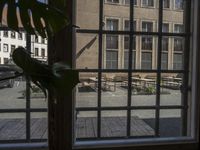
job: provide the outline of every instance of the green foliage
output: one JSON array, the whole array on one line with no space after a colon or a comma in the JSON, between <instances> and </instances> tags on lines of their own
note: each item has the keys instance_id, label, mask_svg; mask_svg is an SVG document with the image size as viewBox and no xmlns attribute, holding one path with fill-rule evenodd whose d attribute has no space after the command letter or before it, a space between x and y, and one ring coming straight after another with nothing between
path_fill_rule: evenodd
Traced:
<instances>
[{"instance_id":1,"label":"green foliage","mask_svg":"<svg viewBox=\"0 0 200 150\"><path fill-rule=\"evenodd\" d=\"M7 7L7 26L12 29L16 31L20 30L19 29L19 24L22 24L23 28L30 34L37 34L43 37L44 38L48 36L52 36L53 35L60 30L65 27L69 24L67 17L59 10L46 4L39 2L36 0L17 0L19 1L13 0L0 0L0 16L2 19L2 14L4 9L4 12ZM16 16L19 14L20 18ZM1 19L0 18L0 22L3 23Z\"/></svg>"},{"instance_id":2,"label":"green foliage","mask_svg":"<svg viewBox=\"0 0 200 150\"><path fill-rule=\"evenodd\" d=\"M23 70L25 75L29 76L32 82L37 86L44 92L45 96L47 96L46 91L46 89L53 93L57 95L62 95L69 94L79 81L79 78L78 71L74 70L71 69L68 65L63 62L59 62L52 65L54 66L50 66L42 63L36 59L32 58L30 55L24 48L20 47L20 48L15 49L12 56L13 60L16 64L18 66Z\"/></svg>"},{"instance_id":3,"label":"green foliage","mask_svg":"<svg viewBox=\"0 0 200 150\"><path fill-rule=\"evenodd\" d=\"M149 94L155 94L156 92L156 91L155 87L151 86L145 88L145 92Z\"/></svg>"}]
</instances>

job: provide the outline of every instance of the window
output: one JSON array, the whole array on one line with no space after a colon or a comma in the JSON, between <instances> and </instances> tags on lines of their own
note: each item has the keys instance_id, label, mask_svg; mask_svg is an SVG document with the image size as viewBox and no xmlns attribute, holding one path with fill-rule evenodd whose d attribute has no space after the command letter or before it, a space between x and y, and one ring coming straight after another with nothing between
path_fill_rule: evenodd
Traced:
<instances>
[{"instance_id":1,"label":"window","mask_svg":"<svg viewBox=\"0 0 200 150\"><path fill-rule=\"evenodd\" d=\"M141 65L141 69L148 69L146 70L152 69L152 53L148 52L142 52Z\"/></svg>"},{"instance_id":2,"label":"window","mask_svg":"<svg viewBox=\"0 0 200 150\"><path fill-rule=\"evenodd\" d=\"M142 37L142 50L152 50L153 48L153 37Z\"/></svg>"},{"instance_id":3,"label":"window","mask_svg":"<svg viewBox=\"0 0 200 150\"><path fill-rule=\"evenodd\" d=\"M130 51L126 50L124 52L124 69L128 69L129 61L129 52ZM132 68L133 70L136 66L135 67L136 63L136 51L133 51L132 54L133 55L132 58Z\"/></svg>"},{"instance_id":4,"label":"window","mask_svg":"<svg viewBox=\"0 0 200 150\"><path fill-rule=\"evenodd\" d=\"M4 37L8 37L8 31L3 31L3 35Z\"/></svg>"},{"instance_id":5,"label":"window","mask_svg":"<svg viewBox=\"0 0 200 150\"><path fill-rule=\"evenodd\" d=\"M183 55L180 53L174 53L174 55L173 60L174 58L173 67L174 70L180 70L184 68L182 68L183 60L182 62L183 58Z\"/></svg>"},{"instance_id":6,"label":"window","mask_svg":"<svg viewBox=\"0 0 200 150\"><path fill-rule=\"evenodd\" d=\"M37 48L35 48L35 56L39 56L39 49Z\"/></svg>"},{"instance_id":7,"label":"window","mask_svg":"<svg viewBox=\"0 0 200 150\"><path fill-rule=\"evenodd\" d=\"M11 31L11 38L15 39L15 32L13 31Z\"/></svg>"},{"instance_id":8,"label":"window","mask_svg":"<svg viewBox=\"0 0 200 150\"><path fill-rule=\"evenodd\" d=\"M125 20L124 23L124 30L126 31L130 31L130 21L129 20ZM137 25L135 20L134 19L133 26L134 31L136 31L136 25Z\"/></svg>"},{"instance_id":9,"label":"window","mask_svg":"<svg viewBox=\"0 0 200 150\"><path fill-rule=\"evenodd\" d=\"M3 52L8 52L8 44L3 44Z\"/></svg>"},{"instance_id":10,"label":"window","mask_svg":"<svg viewBox=\"0 0 200 150\"><path fill-rule=\"evenodd\" d=\"M153 32L153 22L142 21L142 31L145 32Z\"/></svg>"},{"instance_id":11,"label":"window","mask_svg":"<svg viewBox=\"0 0 200 150\"><path fill-rule=\"evenodd\" d=\"M154 0L142 0L142 6L150 7L154 7Z\"/></svg>"},{"instance_id":12,"label":"window","mask_svg":"<svg viewBox=\"0 0 200 150\"><path fill-rule=\"evenodd\" d=\"M183 0L175 0L175 9L182 10L183 10Z\"/></svg>"},{"instance_id":13,"label":"window","mask_svg":"<svg viewBox=\"0 0 200 150\"><path fill-rule=\"evenodd\" d=\"M35 43L39 43L39 41L38 36L35 36Z\"/></svg>"},{"instance_id":14,"label":"window","mask_svg":"<svg viewBox=\"0 0 200 150\"><path fill-rule=\"evenodd\" d=\"M168 68L168 53L166 52L162 52L161 59L162 57L161 67L163 70L167 70Z\"/></svg>"},{"instance_id":15,"label":"window","mask_svg":"<svg viewBox=\"0 0 200 150\"><path fill-rule=\"evenodd\" d=\"M112 3L119 3L119 0L107 0L107 2Z\"/></svg>"},{"instance_id":16,"label":"window","mask_svg":"<svg viewBox=\"0 0 200 150\"><path fill-rule=\"evenodd\" d=\"M118 20L116 19L107 19L106 22L106 29L109 30L118 30Z\"/></svg>"},{"instance_id":17,"label":"window","mask_svg":"<svg viewBox=\"0 0 200 150\"><path fill-rule=\"evenodd\" d=\"M45 49L42 48L41 51L41 57L44 58L45 56Z\"/></svg>"},{"instance_id":18,"label":"window","mask_svg":"<svg viewBox=\"0 0 200 150\"><path fill-rule=\"evenodd\" d=\"M23 40L23 33L18 33L18 38L19 40Z\"/></svg>"},{"instance_id":19,"label":"window","mask_svg":"<svg viewBox=\"0 0 200 150\"><path fill-rule=\"evenodd\" d=\"M163 8L170 8L170 0L163 0Z\"/></svg>"},{"instance_id":20,"label":"window","mask_svg":"<svg viewBox=\"0 0 200 150\"><path fill-rule=\"evenodd\" d=\"M12 54L16 47L15 45L11 45L10 57L11 55L12 57Z\"/></svg>"},{"instance_id":21,"label":"window","mask_svg":"<svg viewBox=\"0 0 200 150\"><path fill-rule=\"evenodd\" d=\"M116 51L106 51L106 69L117 69L118 67L118 52Z\"/></svg>"},{"instance_id":22,"label":"window","mask_svg":"<svg viewBox=\"0 0 200 150\"><path fill-rule=\"evenodd\" d=\"M162 32L169 32L169 24L167 23L163 23Z\"/></svg>"},{"instance_id":23,"label":"window","mask_svg":"<svg viewBox=\"0 0 200 150\"><path fill-rule=\"evenodd\" d=\"M9 63L9 59L7 58L3 58L4 62L4 64L8 64Z\"/></svg>"},{"instance_id":24,"label":"window","mask_svg":"<svg viewBox=\"0 0 200 150\"><path fill-rule=\"evenodd\" d=\"M183 25L181 24L175 24L174 27L174 32L177 33L183 33L184 31Z\"/></svg>"},{"instance_id":25,"label":"window","mask_svg":"<svg viewBox=\"0 0 200 150\"><path fill-rule=\"evenodd\" d=\"M174 38L174 51L178 52L176 51L182 52L183 50L183 48L184 44L183 46L184 42L182 38L175 37L177 38Z\"/></svg>"},{"instance_id":26,"label":"window","mask_svg":"<svg viewBox=\"0 0 200 150\"><path fill-rule=\"evenodd\" d=\"M45 44L45 39L43 38L41 38L41 43L44 44Z\"/></svg>"},{"instance_id":27,"label":"window","mask_svg":"<svg viewBox=\"0 0 200 150\"><path fill-rule=\"evenodd\" d=\"M130 0L124 0L126 5L130 5ZM137 0L134 0L134 5L137 5Z\"/></svg>"}]
</instances>

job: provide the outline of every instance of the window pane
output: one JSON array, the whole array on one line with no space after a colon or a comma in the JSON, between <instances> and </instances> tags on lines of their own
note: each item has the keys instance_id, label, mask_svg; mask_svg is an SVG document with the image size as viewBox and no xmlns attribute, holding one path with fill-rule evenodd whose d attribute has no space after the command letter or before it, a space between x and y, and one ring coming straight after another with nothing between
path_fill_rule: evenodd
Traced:
<instances>
[{"instance_id":1,"label":"window pane","mask_svg":"<svg viewBox=\"0 0 200 150\"><path fill-rule=\"evenodd\" d=\"M106 35L106 49L118 49L118 36L114 35Z\"/></svg>"},{"instance_id":2,"label":"window pane","mask_svg":"<svg viewBox=\"0 0 200 150\"><path fill-rule=\"evenodd\" d=\"M85 111L87 112L80 111L76 111L76 118L75 122L76 120L75 127L76 135L75 135L78 141L79 140L86 138L93 138L97 137L97 112L93 111Z\"/></svg>"},{"instance_id":3,"label":"window pane","mask_svg":"<svg viewBox=\"0 0 200 150\"><path fill-rule=\"evenodd\" d=\"M97 99L98 83L98 74L94 72L88 73L79 73L79 78L80 82L76 87L76 107L96 107L97 105Z\"/></svg>"},{"instance_id":4,"label":"window pane","mask_svg":"<svg viewBox=\"0 0 200 150\"><path fill-rule=\"evenodd\" d=\"M118 20L116 19L107 19L106 22L106 29L109 30L114 30L112 31L117 30L118 30Z\"/></svg>"},{"instance_id":5,"label":"window pane","mask_svg":"<svg viewBox=\"0 0 200 150\"><path fill-rule=\"evenodd\" d=\"M182 70L183 68L183 54L177 53L172 54L174 55L173 58L174 62L173 60L173 69L176 70Z\"/></svg>"},{"instance_id":6,"label":"window pane","mask_svg":"<svg viewBox=\"0 0 200 150\"><path fill-rule=\"evenodd\" d=\"M142 52L142 57L141 61L142 59L141 64L141 69L152 69L152 53L148 52Z\"/></svg>"},{"instance_id":7,"label":"window pane","mask_svg":"<svg viewBox=\"0 0 200 150\"><path fill-rule=\"evenodd\" d=\"M106 53L106 69L117 69L118 67L118 52L116 51L111 51L107 50Z\"/></svg>"},{"instance_id":8,"label":"window pane","mask_svg":"<svg viewBox=\"0 0 200 150\"><path fill-rule=\"evenodd\" d=\"M153 46L153 37L142 37L142 50L152 50Z\"/></svg>"},{"instance_id":9,"label":"window pane","mask_svg":"<svg viewBox=\"0 0 200 150\"><path fill-rule=\"evenodd\" d=\"M164 70L168 69L168 53L164 53L164 51L161 56L161 68Z\"/></svg>"},{"instance_id":10,"label":"window pane","mask_svg":"<svg viewBox=\"0 0 200 150\"><path fill-rule=\"evenodd\" d=\"M101 124L101 136L104 137L122 137L126 136L127 118L127 112L125 111L102 111Z\"/></svg>"},{"instance_id":11,"label":"window pane","mask_svg":"<svg viewBox=\"0 0 200 150\"><path fill-rule=\"evenodd\" d=\"M184 92L183 94L181 90L184 88L181 89L183 81L183 74L179 73L162 73L161 76L161 92L164 94L161 94L160 104L163 105L167 106L170 105L182 105L182 97L184 97ZM185 88L187 88L186 86Z\"/></svg>"},{"instance_id":12,"label":"window pane","mask_svg":"<svg viewBox=\"0 0 200 150\"><path fill-rule=\"evenodd\" d=\"M48 135L48 127L47 116L47 112L43 112L45 113L31 113L31 139L47 139Z\"/></svg>"},{"instance_id":13,"label":"window pane","mask_svg":"<svg viewBox=\"0 0 200 150\"><path fill-rule=\"evenodd\" d=\"M127 51L124 51L124 69L128 69L129 63L129 51L125 50ZM134 69L136 65L136 51L133 51L132 54L132 68Z\"/></svg>"},{"instance_id":14,"label":"window pane","mask_svg":"<svg viewBox=\"0 0 200 150\"><path fill-rule=\"evenodd\" d=\"M170 0L163 0L163 8L170 8Z\"/></svg>"},{"instance_id":15,"label":"window pane","mask_svg":"<svg viewBox=\"0 0 200 150\"><path fill-rule=\"evenodd\" d=\"M116 73L112 72L114 73L103 73L102 76L102 82L101 86L102 90L102 99L101 103L102 107L106 107L123 106L127 106L127 102L128 88L127 84L128 82L128 74L126 73Z\"/></svg>"},{"instance_id":16,"label":"window pane","mask_svg":"<svg viewBox=\"0 0 200 150\"><path fill-rule=\"evenodd\" d=\"M135 72L137 73L132 73L131 92L131 106L155 106L156 102L156 85L157 75L154 73L145 73Z\"/></svg>"},{"instance_id":17,"label":"window pane","mask_svg":"<svg viewBox=\"0 0 200 150\"><path fill-rule=\"evenodd\" d=\"M12 140L24 140L26 137L26 117L25 113L0 113L0 141L6 140L10 140L8 141L12 142Z\"/></svg>"},{"instance_id":18,"label":"window pane","mask_svg":"<svg viewBox=\"0 0 200 150\"><path fill-rule=\"evenodd\" d=\"M131 112L131 135L134 136L140 137L141 136L147 137L150 136L150 137L155 135L155 110L134 110L132 111Z\"/></svg>"}]
</instances>

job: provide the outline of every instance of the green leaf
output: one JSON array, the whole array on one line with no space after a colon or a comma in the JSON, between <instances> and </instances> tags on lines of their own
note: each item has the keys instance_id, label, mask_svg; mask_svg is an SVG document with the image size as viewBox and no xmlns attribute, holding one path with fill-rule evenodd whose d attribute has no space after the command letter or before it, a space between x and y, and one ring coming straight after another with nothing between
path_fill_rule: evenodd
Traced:
<instances>
[{"instance_id":1,"label":"green leaf","mask_svg":"<svg viewBox=\"0 0 200 150\"><path fill-rule=\"evenodd\" d=\"M17 10L16 11L15 1L11 0L9 0L9 4L11 5L8 5L8 10L7 23L8 23L10 28L16 30L18 32L19 31L18 26L18 21L16 12Z\"/></svg>"},{"instance_id":2,"label":"green leaf","mask_svg":"<svg viewBox=\"0 0 200 150\"><path fill-rule=\"evenodd\" d=\"M46 37L46 33L50 36L51 36L65 27L69 24L67 17L58 9L37 1L38 0L18 0L17 2L14 0L0 0L0 14L2 17L2 12L5 6L8 5L8 13L7 17L8 23L8 27L15 30L18 30L18 24L20 24L21 23L25 30L30 34L38 34L42 36L43 38ZM19 13L20 15L21 20L17 20L17 14L15 13ZM42 19L45 21L41 22L41 20Z\"/></svg>"}]
</instances>

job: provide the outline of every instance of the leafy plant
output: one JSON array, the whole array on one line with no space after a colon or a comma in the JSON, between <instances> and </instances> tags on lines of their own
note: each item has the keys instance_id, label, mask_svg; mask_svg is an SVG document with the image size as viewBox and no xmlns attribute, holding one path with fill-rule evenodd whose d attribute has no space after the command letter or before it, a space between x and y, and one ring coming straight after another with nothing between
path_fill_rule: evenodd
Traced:
<instances>
[{"instance_id":1,"label":"leafy plant","mask_svg":"<svg viewBox=\"0 0 200 150\"><path fill-rule=\"evenodd\" d=\"M65 27L69 24L67 17L59 10L46 4L41 3L36 0L0 0L0 17L7 20L6 25L11 29L19 32L22 26L28 34L35 35L39 35L43 37L48 37L53 35L60 30ZM23 70L23 74L30 77L31 81L37 85L47 96L46 89L55 94L53 95L60 94L68 94L77 83L79 82L78 77L78 72L71 69L69 65L63 62L59 62L55 63L51 66L42 63L36 59L30 57L30 53L24 48L20 47L20 48L15 49L12 55L14 63L18 66ZM1 24L5 24L4 23L1 19ZM6 15L7 18L4 18L5 13Z\"/></svg>"},{"instance_id":2,"label":"leafy plant","mask_svg":"<svg viewBox=\"0 0 200 150\"><path fill-rule=\"evenodd\" d=\"M155 87L151 86L145 88L145 92L149 94L154 94L156 91Z\"/></svg>"},{"instance_id":3,"label":"leafy plant","mask_svg":"<svg viewBox=\"0 0 200 150\"><path fill-rule=\"evenodd\" d=\"M68 25L70 23L69 22L66 16L58 9L54 7L52 7L46 4L39 2L36 0L1 0L0 3L0 16L5 20L1 20L1 23L16 31L20 31L18 30L23 27L27 33L35 35L39 35L43 37L43 38L46 37L54 35L57 32Z\"/></svg>"}]
</instances>

